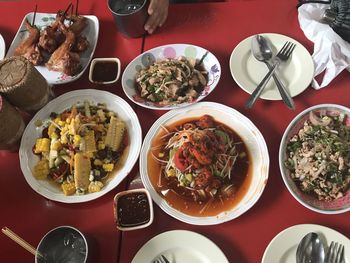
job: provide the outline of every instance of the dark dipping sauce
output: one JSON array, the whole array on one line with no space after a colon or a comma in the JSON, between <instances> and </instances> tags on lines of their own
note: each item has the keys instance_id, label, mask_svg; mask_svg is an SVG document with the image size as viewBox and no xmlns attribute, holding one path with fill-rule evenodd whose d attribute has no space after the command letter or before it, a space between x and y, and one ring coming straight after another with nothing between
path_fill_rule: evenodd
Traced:
<instances>
[{"instance_id":1,"label":"dark dipping sauce","mask_svg":"<svg viewBox=\"0 0 350 263\"><path fill-rule=\"evenodd\" d=\"M150 218L150 206L148 198L146 194L142 192L134 192L132 193L126 194L119 197L117 201L117 224L122 227L133 227L145 224L145 223L149 222Z\"/></svg>"},{"instance_id":2,"label":"dark dipping sauce","mask_svg":"<svg viewBox=\"0 0 350 263\"><path fill-rule=\"evenodd\" d=\"M197 202L192 199L188 190L184 187L179 186L177 181L173 177L169 179L165 178L162 166L153 158L161 152L164 152L164 146L168 141L164 138L169 138L166 134L176 131L182 130L184 124L195 123L200 119L198 118L184 119L167 126L156 135L151 144L150 150L148 153L148 174L151 182L154 188L160 196L166 200L169 205L175 209L192 216L202 217L211 216L215 216L223 212L228 211L235 207L244 197L248 190L252 180L252 161L247 148L244 142L236 132L224 124L216 121L214 122L216 127L220 127L228 133L235 142L242 142L237 145L239 152L244 152L247 154L242 158L237 158L235 163L231 172L232 175L230 181L234 186L235 190L233 195L225 197L216 197L209 201Z\"/></svg>"},{"instance_id":3,"label":"dark dipping sauce","mask_svg":"<svg viewBox=\"0 0 350 263\"><path fill-rule=\"evenodd\" d=\"M95 82L109 82L115 80L118 74L118 64L114 61L97 61L93 68L92 79Z\"/></svg>"}]
</instances>

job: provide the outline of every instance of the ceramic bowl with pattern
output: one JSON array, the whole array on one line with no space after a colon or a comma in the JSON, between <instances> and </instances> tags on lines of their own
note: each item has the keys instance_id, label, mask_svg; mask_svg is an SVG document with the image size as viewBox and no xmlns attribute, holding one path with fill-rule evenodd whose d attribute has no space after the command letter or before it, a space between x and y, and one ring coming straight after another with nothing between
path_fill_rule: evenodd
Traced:
<instances>
[{"instance_id":1,"label":"ceramic bowl with pattern","mask_svg":"<svg viewBox=\"0 0 350 263\"><path fill-rule=\"evenodd\" d=\"M335 104L319 104L308 108L298 114L287 127L281 140L279 151L279 163L281 175L284 182L291 195L301 204L305 207L316 212L324 214L338 214L350 211L350 191L349 186L350 172L347 154L342 154L348 151L349 145L350 123L350 109L344 106ZM336 123L335 118L342 122L341 127ZM332 200L326 200L326 195L333 196ZM341 157L345 165L341 168ZM320 116L323 116L321 120L325 120L324 122L319 120ZM336 193L338 193L337 198L333 199ZM326 120L331 120L328 126ZM343 184L347 185L343 190ZM330 116L335 119L327 117Z\"/></svg>"},{"instance_id":2,"label":"ceramic bowl with pattern","mask_svg":"<svg viewBox=\"0 0 350 263\"><path fill-rule=\"evenodd\" d=\"M212 92L217 85L219 81L221 73L221 67L217 58L210 52L203 48L194 45L186 44L170 44L168 45L160 46L144 52L130 62L128 66L126 67L122 76L122 86L125 93L130 100L142 107L159 110L168 110L182 107L190 105L203 99ZM186 57L186 59L195 59L199 62L203 56L204 58L202 64L203 69L208 72L207 77L207 83L204 87L194 99L190 101L180 102L175 101L167 105L163 105L158 102L153 102L143 97L141 97L137 87L136 80L137 73L142 69L146 68L158 61L169 59L176 59L180 57Z\"/></svg>"}]
</instances>

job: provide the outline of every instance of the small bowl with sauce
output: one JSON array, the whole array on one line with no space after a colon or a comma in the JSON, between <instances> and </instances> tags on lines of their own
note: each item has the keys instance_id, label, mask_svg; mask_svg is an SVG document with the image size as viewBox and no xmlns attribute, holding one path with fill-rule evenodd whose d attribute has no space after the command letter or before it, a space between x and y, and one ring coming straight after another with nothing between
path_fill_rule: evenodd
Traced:
<instances>
[{"instance_id":1,"label":"small bowl with sauce","mask_svg":"<svg viewBox=\"0 0 350 263\"><path fill-rule=\"evenodd\" d=\"M126 231L139 229L144 228L150 225L153 221L153 206L151 197L147 189L139 188L141 189L136 189L123 191L118 193L114 198L114 213L116 225L119 230Z\"/></svg>"},{"instance_id":2,"label":"small bowl with sauce","mask_svg":"<svg viewBox=\"0 0 350 263\"><path fill-rule=\"evenodd\" d=\"M90 66L89 77L90 82L98 84L112 84L116 82L119 78L120 76L121 64L119 59L117 58L96 58L94 59L93 59Z\"/></svg>"}]
</instances>

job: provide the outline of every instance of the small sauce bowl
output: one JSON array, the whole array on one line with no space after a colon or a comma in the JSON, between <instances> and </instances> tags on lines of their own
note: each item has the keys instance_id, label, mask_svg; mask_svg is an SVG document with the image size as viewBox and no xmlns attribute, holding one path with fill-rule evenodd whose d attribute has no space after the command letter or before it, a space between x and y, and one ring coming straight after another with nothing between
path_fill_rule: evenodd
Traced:
<instances>
[{"instance_id":1,"label":"small sauce bowl","mask_svg":"<svg viewBox=\"0 0 350 263\"><path fill-rule=\"evenodd\" d=\"M123 191L118 193L114 198L114 213L116 225L119 230L126 231L139 229L144 228L150 225L153 221L153 205L151 197L149 193L146 189L140 188L142 189L136 189Z\"/></svg>"},{"instance_id":2,"label":"small sauce bowl","mask_svg":"<svg viewBox=\"0 0 350 263\"><path fill-rule=\"evenodd\" d=\"M90 67L89 74L89 78L90 82L98 84L112 84L116 82L119 78L120 77L121 65L120 60L117 58L96 58L92 60Z\"/></svg>"}]
</instances>

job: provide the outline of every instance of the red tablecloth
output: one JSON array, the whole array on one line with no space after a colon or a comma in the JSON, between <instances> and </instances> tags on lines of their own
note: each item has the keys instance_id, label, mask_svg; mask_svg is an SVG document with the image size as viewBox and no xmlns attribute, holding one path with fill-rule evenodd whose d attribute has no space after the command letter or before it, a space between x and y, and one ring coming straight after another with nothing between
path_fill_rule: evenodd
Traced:
<instances>
[{"instance_id":1,"label":"red tablecloth","mask_svg":"<svg viewBox=\"0 0 350 263\"><path fill-rule=\"evenodd\" d=\"M81 204L62 204L48 200L35 193L26 182L21 172L17 153L0 152L0 203L2 211L0 217L0 226L7 226L36 246L44 234L52 228L61 225L73 225L89 236L91 262L129 262L144 243L157 234L174 229L185 229L195 231L208 237L219 246L231 262L260 262L265 248L274 236L287 227L302 223L314 223L334 228L347 236L350 236L349 213L340 215L324 215L313 212L300 205L290 194L284 185L280 175L278 164L278 147L284 130L296 114L310 106L321 103L336 103L349 106L349 98L346 94L350 76L349 72L344 72L333 81L329 87L318 91L309 88L295 98L296 110L291 112L281 101L269 101L259 100L252 110L246 110L243 106L249 95L239 88L232 78L229 69L229 57L234 47L243 39L253 34L267 32L284 34L296 39L312 52L312 44L305 37L299 27L297 19L296 1L290 0L238 0L222 3L209 3L178 5L171 5L169 17L164 27L153 35L146 38L145 50L158 46L171 43L186 43L198 45L211 51L218 57L222 67L222 73L219 85L205 100L223 103L238 110L252 120L264 135L270 154L270 167L269 180L261 198L250 210L235 220L217 226L194 226L177 221L166 214L155 205L155 219L152 225L146 229L122 233L116 230L113 221L112 199L117 192L127 188L128 181L136 175L138 168L137 163L132 173L120 186L97 200ZM95 57L107 57L116 56L121 59L123 68L140 52L142 39L126 39L117 32L105 2L86 0L79 2L80 14L94 14L100 19L100 34ZM34 10L34 6L38 3L38 12L54 13L59 9L64 9L70 2L41 0L31 1L0 2L0 32L9 46L25 14ZM3 235L0 235L0 254L1 262L31 262L35 258ZM69 84L53 87L56 96L74 89L93 88L110 91L126 99L121 89L120 81L115 85L106 86L94 85L88 82L88 76L86 71L79 80ZM153 111L137 106L131 103L138 115L145 135L152 124L165 111Z\"/></svg>"},{"instance_id":2,"label":"red tablecloth","mask_svg":"<svg viewBox=\"0 0 350 263\"><path fill-rule=\"evenodd\" d=\"M284 229L297 224L311 223L324 225L335 229L350 237L349 213L338 215L324 215L308 210L296 201L288 191L283 182L280 173L278 163L278 151L281 138L286 127L297 114L310 106L322 103L335 103L350 106L349 96L343 96L347 91L350 76L349 72L344 72L325 89L317 91L310 87L305 92L294 98L296 105L296 111L289 110L282 101L274 101L258 100L251 110L244 109L244 104L250 95L238 87L231 77L229 66L229 58L235 46L246 37L259 33L277 33L286 35L299 41L312 53L313 44L306 39L299 26L296 5L296 1L286 1L272 0L266 1L252 0L223 2L171 6L168 21L158 33L146 38L145 50L166 44L179 43L193 44L206 48L216 55L222 65L222 73L220 81L216 89L204 100L223 103L236 109L252 120L262 133L267 143L270 156L270 166L269 179L263 194L258 202L247 212L238 218L224 224L212 226L194 226L180 222L164 213L159 207L155 206L155 218L153 224L146 229L132 232L125 232L122 236L120 262L130 262L139 249L151 238L158 234L169 230L180 229L195 231L204 235L216 243L222 250L230 262L249 263L261 262L264 250L274 236ZM142 118L143 131L147 131L162 112L154 112L138 107L137 112Z\"/></svg>"},{"instance_id":3,"label":"red tablecloth","mask_svg":"<svg viewBox=\"0 0 350 263\"><path fill-rule=\"evenodd\" d=\"M117 262L120 234L115 227L113 215L113 198L116 193L125 189L126 179L115 189L99 199L87 203L77 204L64 204L48 200L33 191L25 180L19 165L18 153L8 153L0 151L0 184L3 188L0 192L0 205L2 209L0 216L0 227L7 226L36 247L44 234L54 227L62 225L70 225L76 227L88 236L90 244L89 254L90 262ZM140 54L142 39L128 39L120 35L117 31L112 17L105 1L84 0L79 2L79 14L94 15L98 17L100 25L99 37L94 57L120 57L123 69L135 57ZM34 11L36 3L38 7L37 12L48 13L55 13L59 10L65 10L71 1L52 1L42 0L30 1L24 0L22 1L0 2L0 34L4 37L7 49L9 47L25 15ZM33 262L35 257L21 248L3 234L0 234L0 262ZM114 93L126 99L121 87L120 81L115 85L93 85L88 80L88 69L80 79L71 83L52 87L56 96L72 90L90 88L104 90Z\"/></svg>"}]
</instances>

